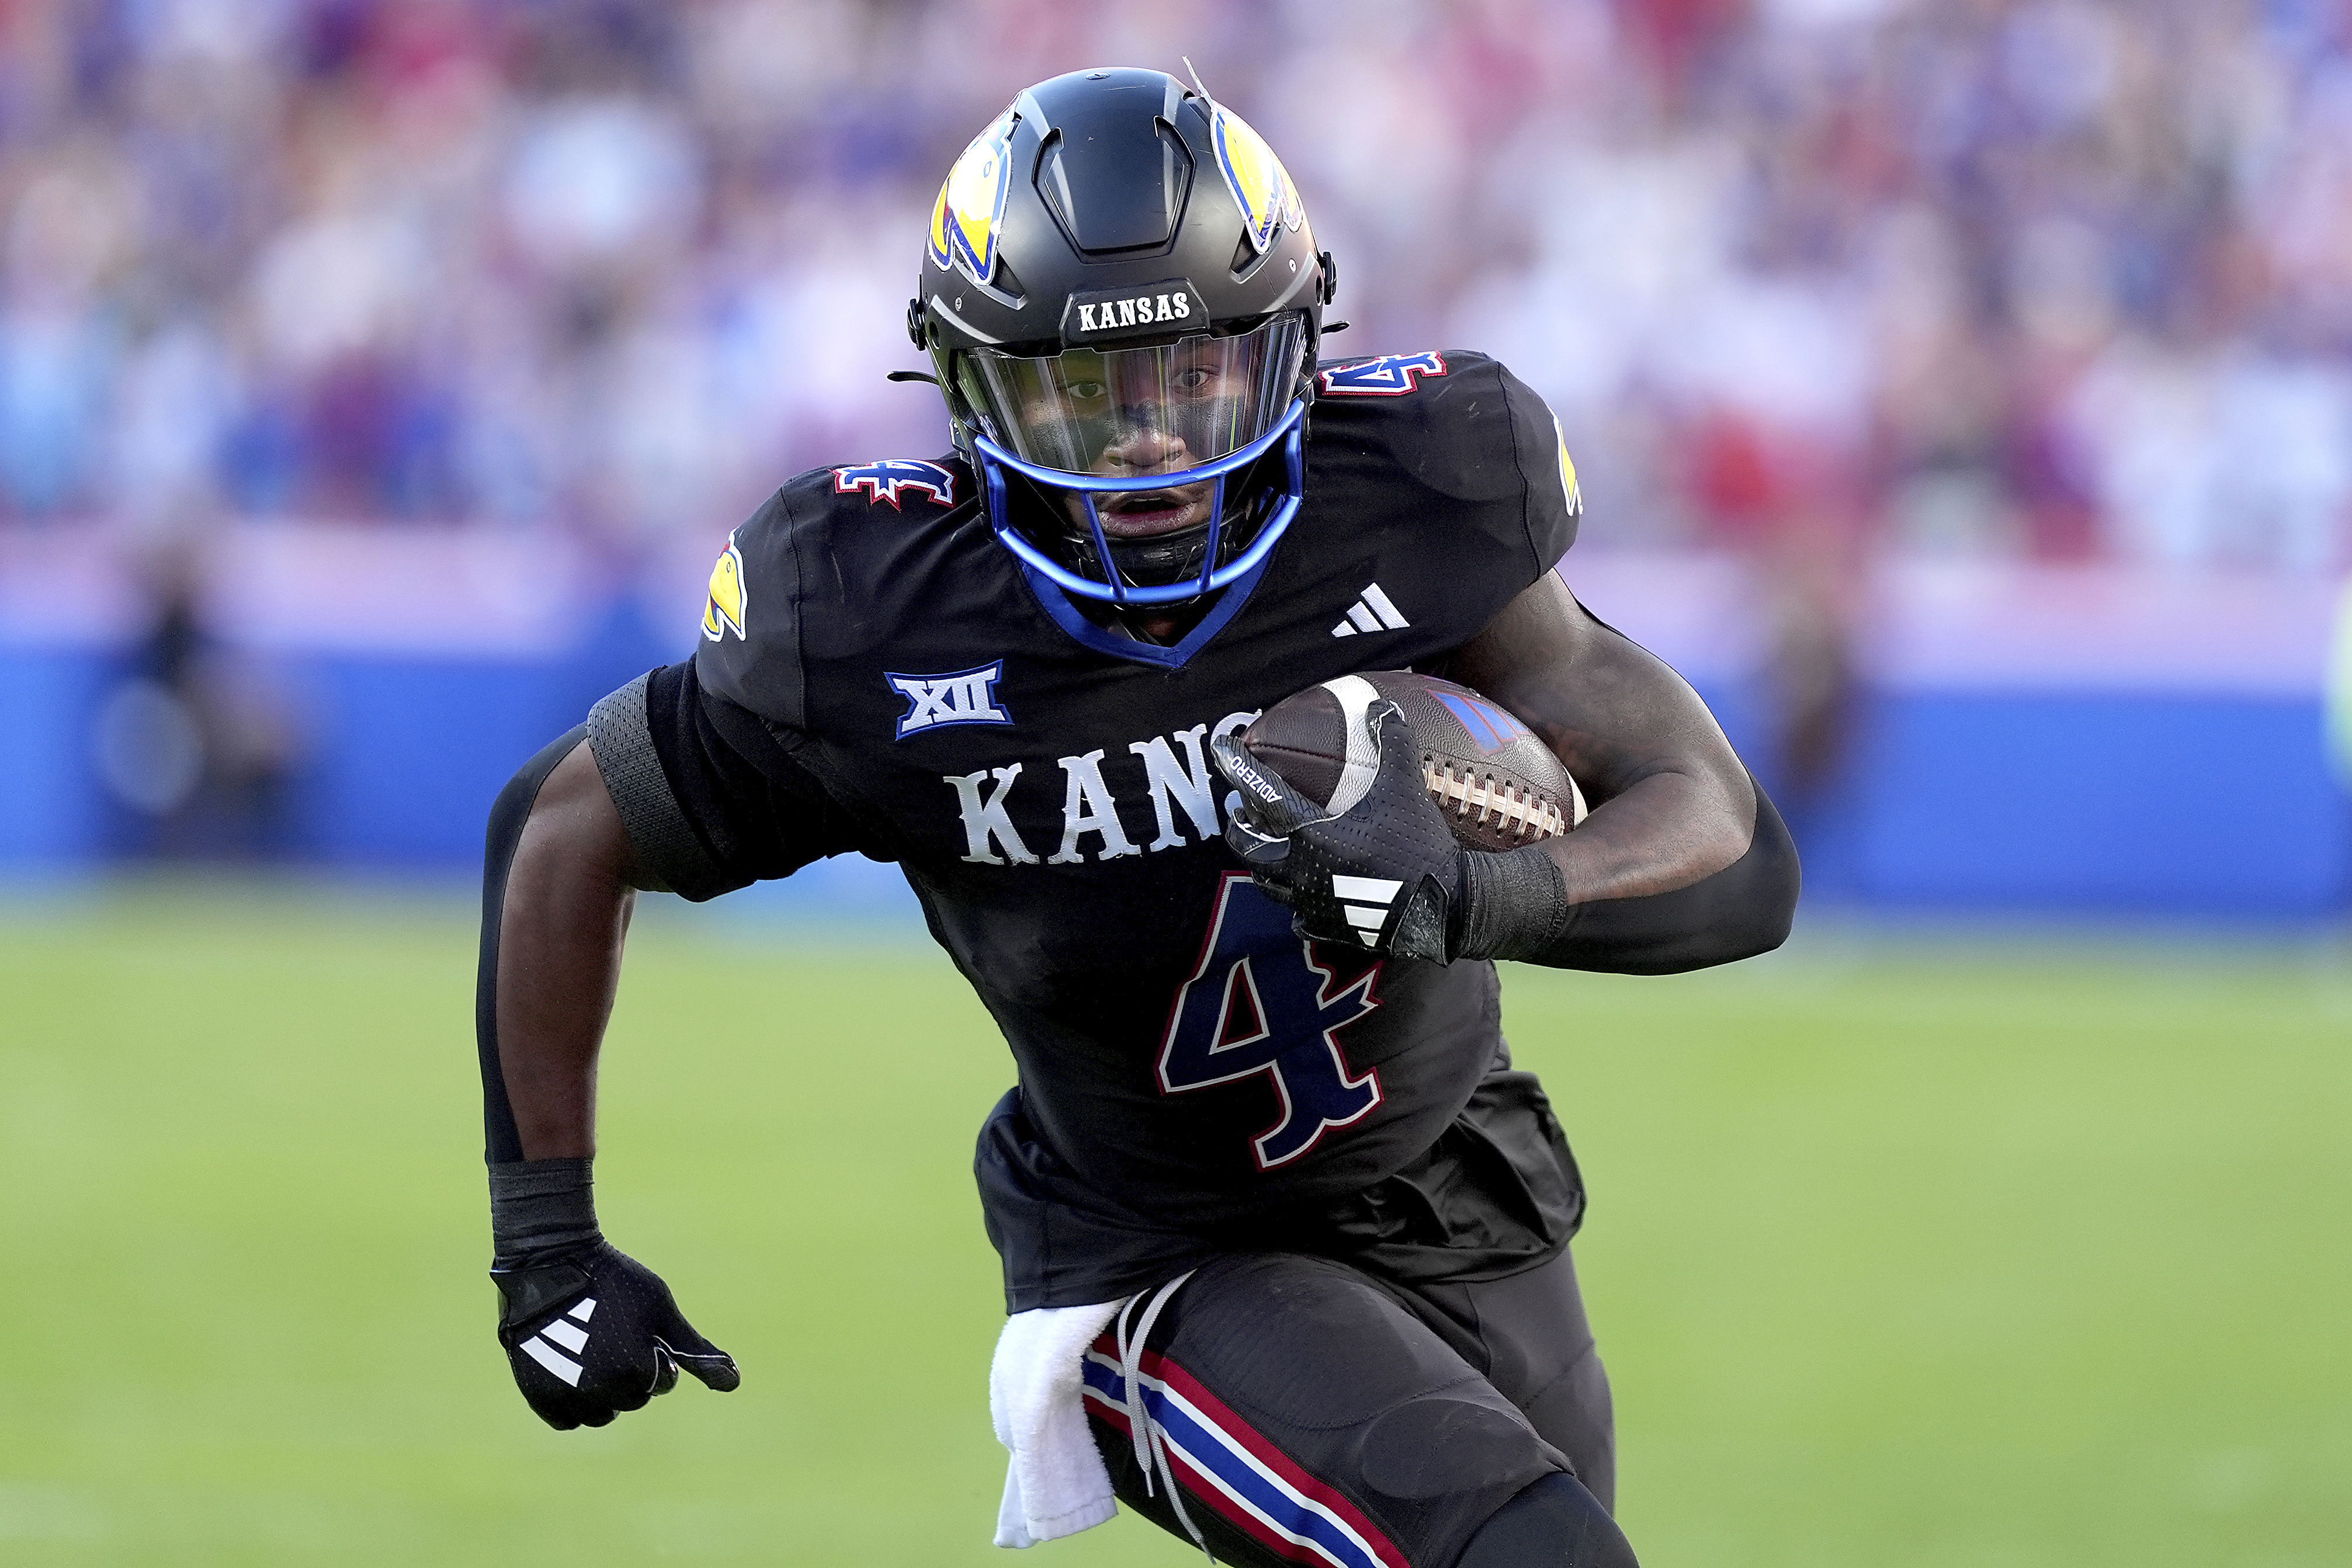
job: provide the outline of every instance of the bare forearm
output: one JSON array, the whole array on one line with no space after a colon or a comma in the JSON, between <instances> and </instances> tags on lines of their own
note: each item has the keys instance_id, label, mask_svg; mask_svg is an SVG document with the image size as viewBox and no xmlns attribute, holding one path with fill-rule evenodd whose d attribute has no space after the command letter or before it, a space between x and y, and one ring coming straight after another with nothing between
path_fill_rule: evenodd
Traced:
<instances>
[{"instance_id":1,"label":"bare forearm","mask_svg":"<svg viewBox=\"0 0 2352 1568\"><path fill-rule=\"evenodd\" d=\"M1670 772L1649 775L1601 805L1576 833L1547 841L1544 850L1560 869L1570 900L1573 903L1651 896L1695 884L1736 861L1749 847L1755 811L1752 790L1744 803L1727 800L1713 784Z\"/></svg>"}]
</instances>

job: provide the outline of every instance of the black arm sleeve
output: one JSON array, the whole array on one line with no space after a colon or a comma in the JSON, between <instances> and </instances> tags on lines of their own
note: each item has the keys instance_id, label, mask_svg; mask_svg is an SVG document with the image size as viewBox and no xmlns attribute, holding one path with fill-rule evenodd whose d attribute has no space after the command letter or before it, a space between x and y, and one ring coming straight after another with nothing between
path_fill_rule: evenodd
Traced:
<instances>
[{"instance_id":1,"label":"black arm sleeve","mask_svg":"<svg viewBox=\"0 0 2352 1568\"><path fill-rule=\"evenodd\" d=\"M640 862L664 889L699 902L761 879L783 877L817 858L869 847L852 819L835 805L814 773L794 760L793 742L804 739L778 728L699 684L694 664L687 662L651 672L598 702L588 725L593 754Z\"/></svg>"},{"instance_id":2,"label":"black arm sleeve","mask_svg":"<svg viewBox=\"0 0 2352 1568\"><path fill-rule=\"evenodd\" d=\"M1748 850L1730 865L1686 887L1643 897L1570 903L1557 865L1535 844L1500 855L1472 857L1474 891L1465 936L1457 948L1463 956L1517 959L1552 967L1632 973L1680 973L1752 956L1779 947L1789 933L1800 889L1800 867L1793 841L1768 795L1757 785L1755 826Z\"/></svg>"},{"instance_id":3,"label":"black arm sleeve","mask_svg":"<svg viewBox=\"0 0 2352 1568\"><path fill-rule=\"evenodd\" d=\"M1758 784L1755 827L1748 851L1731 865L1685 888L1652 896L1570 904L1565 922L1529 961L1555 967L1634 973L1676 973L1727 963L1776 949L1788 938L1800 890L1801 870L1795 845L1771 800Z\"/></svg>"},{"instance_id":4,"label":"black arm sleeve","mask_svg":"<svg viewBox=\"0 0 2352 1568\"><path fill-rule=\"evenodd\" d=\"M479 941L477 995L478 1057L483 1089L487 1161L493 1165L520 1161L524 1158L503 1079L497 1027L497 984L504 897L511 864L524 828L546 778L588 733L585 725L576 727L536 754L504 787L494 805L486 831L483 917Z\"/></svg>"}]
</instances>

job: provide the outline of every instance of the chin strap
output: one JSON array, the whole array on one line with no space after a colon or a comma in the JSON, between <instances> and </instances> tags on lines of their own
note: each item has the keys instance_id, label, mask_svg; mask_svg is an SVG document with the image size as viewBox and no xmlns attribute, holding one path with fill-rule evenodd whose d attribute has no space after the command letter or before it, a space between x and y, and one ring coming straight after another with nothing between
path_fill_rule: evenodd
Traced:
<instances>
[{"instance_id":1,"label":"chin strap","mask_svg":"<svg viewBox=\"0 0 2352 1568\"><path fill-rule=\"evenodd\" d=\"M1116 570L1121 582L1129 588L1154 587L1197 579L1202 575L1202 559L1213 531L1218 559L1208 563L1212 573L1240 555L1275 505L1274 496L1260 490L1239 516L1225 518L1216 529L1204 522L1156 537L1122 542L1105 537L1111 556L1108 563L1100 559L1088 534L1074 529L1063 532L1076 570L1096 570L1107 576ZM1221 490L1215 504L1221 510L1230 490ZM1152 609L1171 609L1175 605L1153 605Z\"/></svg>"}]
</instances>

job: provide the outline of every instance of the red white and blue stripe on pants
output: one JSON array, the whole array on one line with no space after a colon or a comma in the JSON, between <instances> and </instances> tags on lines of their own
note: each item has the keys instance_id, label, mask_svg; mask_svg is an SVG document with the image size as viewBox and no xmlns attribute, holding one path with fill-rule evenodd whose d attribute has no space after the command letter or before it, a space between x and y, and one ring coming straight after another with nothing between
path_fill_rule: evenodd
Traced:
<instances>
[{"instance_id":1,"label":"red white and blue stripe on pants","mask_svg":"<svg viewBox=\"0 0 2352 1568\"><path fill-rule=\"evenodd\" d=\"M1141 1354L1139 1381L1146 1412L1158 1426L1181 1484L1244 1532L1286 1560L1331 1568L1410 1568L1404 1554L1343 1495L1302 1469L1174 1363L1149 1350ZM1127 1408L1127 1390L1112 1337L1106 1333L1083 1359L1084 1394L1092 1412L1133 1439Z\"/></svg>"}]
</instances>

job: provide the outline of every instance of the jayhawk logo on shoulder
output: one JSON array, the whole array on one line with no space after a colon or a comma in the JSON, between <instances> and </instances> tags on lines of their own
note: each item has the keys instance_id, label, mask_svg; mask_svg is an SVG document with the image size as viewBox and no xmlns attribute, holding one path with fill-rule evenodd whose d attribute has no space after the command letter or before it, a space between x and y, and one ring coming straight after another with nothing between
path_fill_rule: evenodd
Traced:
<instances>
[{"instance_id":1,"label":"jayhawk logo on shoulder","mask_svg":"<svg viewBox=\"0 0 2352 1568\"><path fill-rule=\"evenodd\" d=\"M1582 508L1580 489L1574 463L1570 452L1559 419L1555 414L1553 420L1558 446L1559 465L1568 510L1572 514L1580 514Z\"/></svg>"},{"instance_id":2,"label":"jayhawk logo on shoulder","mask_svg":"<svg viewBox=\"0 0 2352 1568\"><path fill-rule=\"evenodd\" d=\"M834 468L835 493L846 495L864 489L870 504L882 501L899 510L902 490L921 491L939 506L954 506L955 477L952 471L939 464L923 460L896 458Z\"/></svg>"},{"instance_id":3,"label":"jayhawk logo on shoulder","mask_svg":"<svg viewBox=\"0 0 2352 1568\"><path fill-rule=\"evenodd\" d=\"M745 627L747 592L743 562L733 534L730 534L727 545L719 557L710 574L702 630L706 639L719 643L729 632L747 641Z\"/></svg>"},{"instance_id":4,"label":"jayhawk logo on shoulder","mask_svg":"<svg viewBox=\"0 0 2352 1568\"><path fill-rule=\"evenodd\" d=\"M1408 395L1417 389L1419 376L1444 376L1448 371L1442 355L1432 350L1412 354L1394 354L1324 370L1318 375L1319 389L1327 395L1394 396Z\"/></svg>"}]
</instances>

